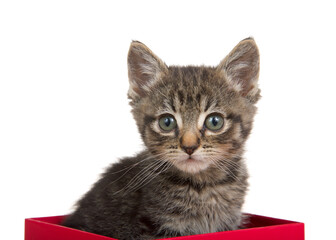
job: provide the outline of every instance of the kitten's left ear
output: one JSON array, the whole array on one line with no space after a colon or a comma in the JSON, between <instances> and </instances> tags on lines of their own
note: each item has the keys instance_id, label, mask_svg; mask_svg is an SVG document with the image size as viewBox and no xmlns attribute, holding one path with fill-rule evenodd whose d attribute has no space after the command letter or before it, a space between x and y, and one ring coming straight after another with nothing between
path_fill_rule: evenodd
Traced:
<instances>
[{"instance_id":1,"label":"kitten's left ear","mask_svg":"<svg viewBox=\"0 0 336 240\"><path fill-rule=\"evenodd\" d=\"M252 38L248 38L241 41L229 54L219 65L217 68L225 77L229 84L233 89L237 91L243 96L248 98L254 102L258 100L260 91L258 88L259 66L259 53L258 48L255 42Z\"/></svg>"},{"instance_id":2,"label":"kitten's left ear","mask_svg":"<svg viewBox=\"0 0 336 240\"><path fill-rule=\"evenodd\" d=\"M129 81L130 85L128 94L131 99L134 99L139 97L143 97L149 94L152 86L168 72L168 69L164 62L153 53L147 46L142 43L134 40L131 44L128 54L128 69Z\"/></svg>"}]
</instances>

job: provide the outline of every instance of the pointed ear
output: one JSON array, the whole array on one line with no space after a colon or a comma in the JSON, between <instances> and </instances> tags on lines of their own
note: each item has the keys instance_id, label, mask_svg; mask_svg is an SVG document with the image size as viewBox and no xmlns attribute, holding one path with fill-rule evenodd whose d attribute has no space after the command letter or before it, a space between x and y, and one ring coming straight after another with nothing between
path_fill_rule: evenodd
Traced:
<instances>
[{"instance_id":1,"label":"pointed ear","mask_svg":"<svg viewBox=\"0 0 336 240\"><path fill-rule=\"evenodd\" d=\"M259 97L258 81L259 73L259 52L257 46L255 42L252 38L247 38L239 43L219 65L217 68L225 77L229 84L233 89L237 91L243 96L255 101L257 101Z\"/></svg>"},{"instance_id":2,"label":"pointed ear","mask_svg":"<svg viewBox=\"0 0 336 240\"><path fill-rule=\"evenodd\" d=\"M147 95L151 89L151 88L162 76L168 72L168 69L164 62L159 58L146 46L140 42L136 41L132 41L128 54L128 69L129 81L130 85L128 94L131 99L139 97L143 97Z\"/></svg>"}]
</instances>

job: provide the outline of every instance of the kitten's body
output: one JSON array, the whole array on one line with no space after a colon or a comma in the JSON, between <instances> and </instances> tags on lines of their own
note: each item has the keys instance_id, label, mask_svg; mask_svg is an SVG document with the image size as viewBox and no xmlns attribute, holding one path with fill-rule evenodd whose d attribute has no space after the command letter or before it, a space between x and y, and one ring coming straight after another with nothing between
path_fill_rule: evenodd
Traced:
<instances>
[{"instance_id":1,"label":"kitten's body","mask_svg":"<svg viewBox=\"0 0 336 240\"><path fill-rule=\"evenodd\" d=\"M205 172L205 182L200 175L196 180L183 175L177 176L174 171L167 171L159 175L143 187L135 191L129 191L125 194L122 190L130 180L150 164L151 160L143 162L132 169L123 178L117 179L123 174L124 170L117 174L113 173L133 165L146 158L151 154L144 152L135 157L124 159L119 163L111 167L94 187L93 191L89 192L79 203L81 207L68 219L66 225L88 231L120 239L140 239L197 234L229 230L237 229L241 221L241 207L246 187L246 176L242 168L242 173L238 175L236 181L230 176L221 178L216 176L211 180ZM216 173L217 169L209 169Z\"/></svg>"},{"instance_id":2,"label":"kitten's body","mask_svg":"<svg viewBox=\"0 0 336 240\"><path fill-rule=\"evenodd\" d=\"M133 42L130 49L129 58L130 97L134 116L147 149L135 157L122 159L119 163L113 164L89 192L83 197L74 213L67 218L64 225L120 239L149 239L205 233L238 229L242 223L241 209L247 187L247 174L242 156L245 142L250 132L256 109L254 105L260 97L256 82L259 68L259 55L253 39L248 39L241 42L217 68L207 67L168 67L147 48L141 43ZM205 121L213 115L225 119L223 127L212 131L206 128ZM158 120L168 114L176 121L176 127L169 131L161 129Z\"/></svg>"}]
</instances>

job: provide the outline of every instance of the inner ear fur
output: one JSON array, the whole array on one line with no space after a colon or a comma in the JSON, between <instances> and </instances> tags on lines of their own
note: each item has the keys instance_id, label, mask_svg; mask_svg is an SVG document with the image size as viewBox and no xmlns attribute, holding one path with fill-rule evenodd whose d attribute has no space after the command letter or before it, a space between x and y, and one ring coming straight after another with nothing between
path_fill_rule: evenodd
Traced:
<instances>
[{"instance_id":1,"label":"inner ear fur","mask_svg":"<svg viewBox=\"0 0 336 240\"><path fill-rule=\"evenodd\" d=\"M260 58L258 48L253 38L247 38L236 45L234 49L229 53L225 59L221 61L217 68L225 77L231 87L245 97L254 97L259 94L258 83Z\"/></svg>"},{"instance_id":2,"label":"inner ear fur","mask_svg":"<svg viewBox=\"0 0 336 240\"><path fill-rule=\"evenodd\" d=\"M150 50L146 45L142 43L137 41L133 41L130 46L128 54L128 71L130 87L129 90L129 95L131 98L138 97L143 97L147 95L153 85L162 77L162 75L167 73L168 69L165 63Z\"/></svg>"}]
</instances>

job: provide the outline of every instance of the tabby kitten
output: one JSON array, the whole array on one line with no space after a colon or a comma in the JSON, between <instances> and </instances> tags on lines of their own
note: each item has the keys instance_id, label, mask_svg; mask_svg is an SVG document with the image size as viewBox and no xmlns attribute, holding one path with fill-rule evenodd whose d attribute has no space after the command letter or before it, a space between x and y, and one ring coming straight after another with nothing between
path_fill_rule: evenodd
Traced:
<instances>
[{"instance_id":1,"label":"tabby kitten","mask_svg":"<svg viewBox=\"0 0 336 240\"><path fill-rule=\"evenodd\" d=\"M259 69L259 54L255 41L249 38L240 42L217 67L193 66L180 67L167 65L142 43L135 41L131 43L128 55L129 90L128 95L134 116L146 148L143 152L134 157L125 158L112 165L95 185L78 203L77 209L65 220L64 225L70 227L119 239L150 239L233 230L242 227L242 215L241 210L247 188L247 180L248 176L242 156L246 139L250 133L256 109L255 104L261 96L257 84Z\"/></svg>"}]
</instances>

